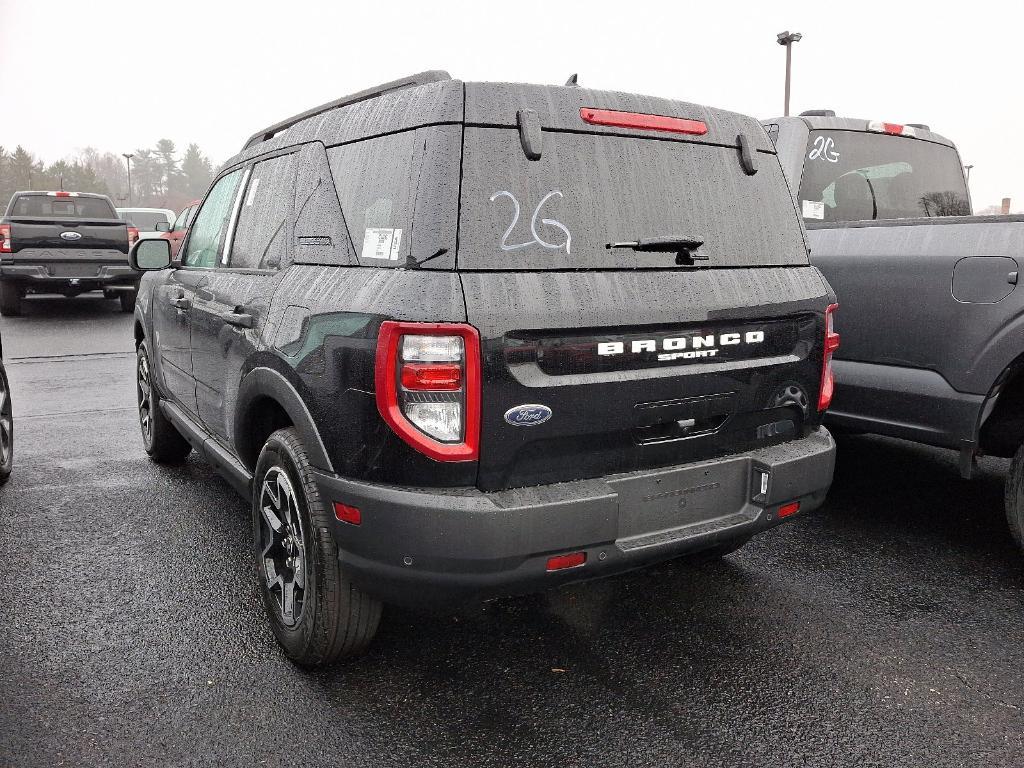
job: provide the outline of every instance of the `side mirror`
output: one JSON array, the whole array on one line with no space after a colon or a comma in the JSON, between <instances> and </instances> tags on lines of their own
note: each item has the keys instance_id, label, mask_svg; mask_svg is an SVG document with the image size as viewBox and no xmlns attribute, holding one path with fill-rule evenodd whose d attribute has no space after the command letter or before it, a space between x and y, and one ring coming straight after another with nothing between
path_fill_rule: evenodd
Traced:
<instances>
[{"instance_id":1,"label":"side mirror","mask_svg":"<svg viewBox=\"0 0 1024 768\"><path fill-rule=\"evenodd\" d=\"M139 240L132 247L129 254L129 263L132 269L139 271L158 271L168 268L171 264L170 242L162 238Z\"/></svg>"},{"instance_id":2,"label":"side mirror","mask_svg":"<svg viewBox=\"0 0 1024 768\"><path fill-rule=\"evenodd\" d=\"M158 221L155 225L155 231L164 232L168 232L171 228L171 223L164 221Z\"/></svg>"}]
</instances>

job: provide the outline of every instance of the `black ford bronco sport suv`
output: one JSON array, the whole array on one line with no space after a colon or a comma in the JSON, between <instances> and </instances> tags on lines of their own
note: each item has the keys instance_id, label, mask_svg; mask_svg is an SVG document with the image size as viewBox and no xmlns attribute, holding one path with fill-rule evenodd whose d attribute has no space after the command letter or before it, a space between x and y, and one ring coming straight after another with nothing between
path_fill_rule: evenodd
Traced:
<instances>
[{"instance_id":1,"label":"black ford bronco sport suv","mask_svg":"<svg viewBox=\"0 0 1024 768\"><path fill-rule=\"evenodd\" d=\"M132 249L132 264L143 272L136 313L138 406L146 450L155 461L177 463L195 448L252 502L257 571L273 632L293 660L311 666L362 650L376 633L382 602L439 606L525 592L619 572L700 550L724 555L771 526L820 505L832 480L835 446L820 420L831 396L832 291L808 259L801 225L773 147L756 120L676 101L578 88L464 82L431 71L349 96L259 131L222 170L204 200L175 262L164 240L145 240Z\"/></svg>"}]
</instances>

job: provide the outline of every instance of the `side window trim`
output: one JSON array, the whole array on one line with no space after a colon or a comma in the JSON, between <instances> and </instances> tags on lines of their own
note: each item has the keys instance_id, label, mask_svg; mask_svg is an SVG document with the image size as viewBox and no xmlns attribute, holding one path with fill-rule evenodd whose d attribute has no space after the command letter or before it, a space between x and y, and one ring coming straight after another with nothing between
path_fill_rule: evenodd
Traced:
<instances>
[{"instance_id":1,"label":"side window trim","mask_svg":"<svg viewBox=\"0 0 1024 768\"><path fill-rule=\"evenodd\" d=\"M244 170L238 188L231 212L220 262L217 266L225 269L229 264L234 241L234 237L243 199L246 192L253 165L249 163Z\"/></svg>"}]
</instances>

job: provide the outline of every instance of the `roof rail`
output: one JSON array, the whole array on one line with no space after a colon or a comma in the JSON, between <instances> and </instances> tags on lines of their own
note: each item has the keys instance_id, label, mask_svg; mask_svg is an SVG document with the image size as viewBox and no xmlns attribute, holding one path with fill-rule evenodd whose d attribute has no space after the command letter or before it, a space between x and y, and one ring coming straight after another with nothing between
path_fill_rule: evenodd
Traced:
<instances>
[{"instance_id":1,"label":"roof rail","mask_svg":"<svg viewBox=\"0 0 1024 768\"><path fill-rule=\"evenodd\" d=\"M274 124L255 133L244 144L243 151L274 136L304 120L334 109L375 98L389 92L445 80L451 80L450 74L442 70L430 70L395 80L354 93L310 109Z\"/></svg>"},{"instance_id":2,"label":"roof rail","mask_svg":"<svg viewBox=\"0 0 1024 768\"><path fill-rule=\"evenodd\" d=\"M836 113L834 110L826 109L822 109L820 110L808 110L804 111L799 114L800 117L827 117L832 118L836 117Z\"/></svg>"}]
</instances>

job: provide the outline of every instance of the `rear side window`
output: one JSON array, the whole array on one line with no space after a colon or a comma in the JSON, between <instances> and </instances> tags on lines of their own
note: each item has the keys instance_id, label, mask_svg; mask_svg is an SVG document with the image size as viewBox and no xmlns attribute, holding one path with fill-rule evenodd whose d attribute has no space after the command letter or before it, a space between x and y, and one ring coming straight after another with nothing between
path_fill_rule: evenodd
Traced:
<instances>
[{"instance_id":1,"label":"rear side window","mask_svg":"<svg viewBox=\"0 0 1024 768\"><path fill-rule=\"evenodd\" d=\"M108 200L100 198L76 197L59 197L44 195L23 195L16 198L8 215L22 217L78 218L111 219L119 218Z\"/></svg>"},{"instance_id":2,"label":"rear side window","mask_svg":"<svg viewBox=\"0 0 1024 768\"><path fill-rule=\"evenodd\" d=\"M881 219L970 215L967 189L959 157L955 149L941 144L908 137L853 131L810 131L799 195L801 212L807 222L818 220L836 222Z\"/></svg>"},{"instance_id":3,"label":"rear side window","mask_svg":"<svg viewBox=\"0 0 1024 768\"><path fill-rule=\"evenodd\" d=\"M231 268L265 269L278 267L285 260L288 241L288 224L292 208L295 180L295 154L287 154L259 162L254 165L244 194L231 248L230 263Z\"/></svg>"},{"instance_id":4,"label":"rear side window","mask_svg":"<svg viewBox=\"0 0 1024 768\"><path fill-rule=\"evenodd\" d=\"M757 153L758 173L745 175L737 148L647 138L544 131L541 159L533 161L526 159L517 129L466 127L459 242L459 269L616 269L642 267L677 268L673 253L643 253L628 249L609 249L607 244L661 237L675 237L704 241L697 253L708 258L708 267L805 264L807 259L800 228L779 162L773 154Z\"/></svg>"},{"instance_id":5,"label":"rear side window","mask_svg":"<svg viewBox=\"0 0 1024 768\"><path fill-rule=\"evenodd\" d=\"M433 126L355 142L330 148L327 153L337 193L355 252L361 265L386 267L405 266L410 255L418 261L430 258L430 267L450 266L455 249L459 175L459 150L460 126ZM449 260L440 258L450 253Z\"/></svg>"}]
</instances>

